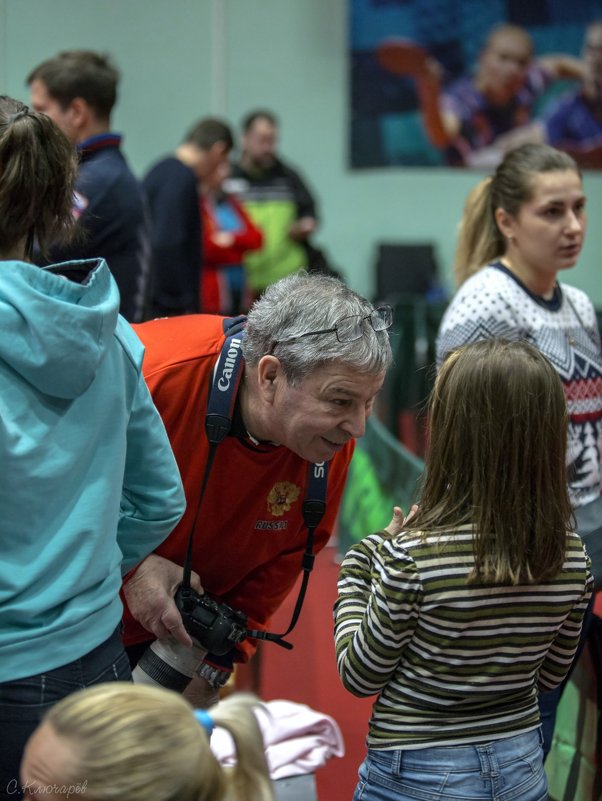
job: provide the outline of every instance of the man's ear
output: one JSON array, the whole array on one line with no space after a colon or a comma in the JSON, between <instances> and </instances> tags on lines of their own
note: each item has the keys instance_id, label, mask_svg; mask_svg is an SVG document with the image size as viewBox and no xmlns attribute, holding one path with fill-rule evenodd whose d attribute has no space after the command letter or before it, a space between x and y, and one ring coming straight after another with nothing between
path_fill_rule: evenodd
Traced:
<instances>
[{"instance_id":1,"label":"man's ear","mask_svg":"<svg viewBox=\"0 0 602 801\"><path fill-rule=\"evenodd\" d=\"M229 149L225 142L221 141L217 141L209 148L210 159L215 160L221 159L229 154Z\"/></svg>"},{"instance_id":2,"label":"man's ear","mask_svg":"<svg viewBox=\"0 0 602 801\"><path fill-rule=\"evenodd\" d=\"M272 403L275 396L278 384L286 380L283 371L281 364L278 358L272 355L265 355L260 360L257 367L257 384L262 399L268 403Z\"/></svg>"},{"instance_id":3,"label":"man's ear","mask_svg":"<svg viewBox=\"0 0 602 801\"><path fill-rule=\"evenodd\" d=\"M68 110L70 123L74 129L80 130L88 125L91 111L87 101L80 97L75 97L69 105Z\"/></svg>"}]
</instances>

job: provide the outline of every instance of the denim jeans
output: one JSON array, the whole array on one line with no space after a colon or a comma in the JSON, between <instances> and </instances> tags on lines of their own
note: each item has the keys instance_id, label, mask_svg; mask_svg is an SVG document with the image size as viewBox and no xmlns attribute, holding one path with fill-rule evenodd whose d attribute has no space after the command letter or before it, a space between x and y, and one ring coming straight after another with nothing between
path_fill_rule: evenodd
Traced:
<instances>
[{"instance_id":1,"label":"denim jeans","mask_svg":"<svg viewBox=\"0 0 602 801\"><path fill-rule=\"evenodd\" d=\"M30 734L34 731L44 714L53 704L73 692L88 686L108 681L122 680L131 681L131 671L120 637L120 625L107 640L92 651L68 664L44 673L0 684L0 801L16 801L22 797L19 784L19 769L22 753Z\"/></svg>"},{"instance_id":2,"label":"denim jeans","mask_svg":"<svg viewBox=\"0 0 602 801\"><path fill-rule=\"evenodd\" d=\"M416 750L368 750L368 755L360 767L358 784L353 801L547 801L547 782L544 770L540 730L536 731L478 745L464 745L428 748Z\"/></svg>"}]
</instances>

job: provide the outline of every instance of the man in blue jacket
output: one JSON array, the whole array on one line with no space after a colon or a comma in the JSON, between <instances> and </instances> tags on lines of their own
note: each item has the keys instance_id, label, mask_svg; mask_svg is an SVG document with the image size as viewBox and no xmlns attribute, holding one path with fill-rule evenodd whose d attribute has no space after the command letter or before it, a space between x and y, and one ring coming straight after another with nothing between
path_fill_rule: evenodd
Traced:
<instances>
[{"instance_id":1,"label":"man in blue jacket","mask_svg":"<svg viewBox=\"0 0 602 801\"><path fill-rule=\"evenodd\" d=\"M198 186L227 160L234 143L230 127L220 119L206 118L194 124L174 153L163 158L152 166L142 181L148 204L151 223L151 280L149 317L161 317L197 313L203 307L200 296L202 253L202 227Z\"/></svg>"},{"instance_id":2,"label":"man in blue jacket","mask_svg":"<svg viewBox=\"0 0 602 801\"><path fill-rule=\"evenodd\" d=\"M149 265L148 231L142 190L120 150L121 136L111 131L110 115L117 98L118 72L106 56L85 50L65 51L37 66L26 79L31 91L31 104L35 110L47 114L61 129L80 153L80 165L76 188L74 211L83 232L70 247L57 246L51 249L48 262L41 258L35 259L41 264L71 260L102 257L106 260L118 286L121 298L120 311L129 322L137 322L142 319Z\"/></svg>"}]
</instances>

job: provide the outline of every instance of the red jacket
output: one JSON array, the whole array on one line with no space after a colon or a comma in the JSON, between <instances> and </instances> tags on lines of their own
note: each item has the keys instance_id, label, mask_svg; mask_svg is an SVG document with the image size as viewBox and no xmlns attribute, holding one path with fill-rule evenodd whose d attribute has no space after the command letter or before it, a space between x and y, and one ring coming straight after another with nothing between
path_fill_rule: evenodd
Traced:
<instances>
[{"instance_id":1,"label":"red jacket","mask_svg":"<svg viewBox=\"0 0 602 801\"><path fill-rule=\"evenodd\" d=\"M261 249L263 242L263 234L254 224L234 195L229 194L227 198L230 205L240 220L241 226L238 231L232 231L233 243L228 247L220 245L214 241L214 235L220 231L211 203L206 197L200 195L200 209L203 237L202 249L203 261L201 275L200 297L203 312L214 314L224 313L228 307L224 307L221 268L242 264L244 255L247 251Z\"/></svg>"},{"instance_id":2,"label":"red jacket","mask_svg":"<svg viewBox=\"0 0 602 801\"><path fill-rule=\"evenodd\" d=\"M268 629L270 618L294 585L300 573L307 535L301 511L306 489L307 463L284 446L265 444L256 445L247 437L228 436L217 448L195 533L193 567L207 592L249 615L249 628ZM177 527L155 552L179 564L183 564L190 529L194 516L209 449L204 427L210 379L224 340L221 317L202 315L158 319L134 327L146 348L143 371L151 393L165 425L181 472L187 499L187 511ZM332 532L355 442L351 441L330 461L326 512L315 534L315 553L323 548ZM133 619L126 608L124 638L127 645L150 639L149 633ZM241 644L236 660L245 661L255 648L248 641Z\"/></svg>"}]
</instances>

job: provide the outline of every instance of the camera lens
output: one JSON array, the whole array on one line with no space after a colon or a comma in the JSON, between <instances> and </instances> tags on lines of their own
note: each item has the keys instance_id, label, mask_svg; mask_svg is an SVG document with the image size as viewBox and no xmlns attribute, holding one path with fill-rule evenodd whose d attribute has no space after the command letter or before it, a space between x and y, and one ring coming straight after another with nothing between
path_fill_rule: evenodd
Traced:
<instances>
[{"instance_id":1,"label":"camera lens","mask_svg":"<svg viewBox=\"0 0 602 801\"><path fill-rule=\"evenodd\" d=\"M132 673L133 681L137 683L150 684L181 692L187 687L206 655L206 650L197 645L189 647L173 641L161 641L157 640L144 652Z\"/></svg>"}]
</instances>

